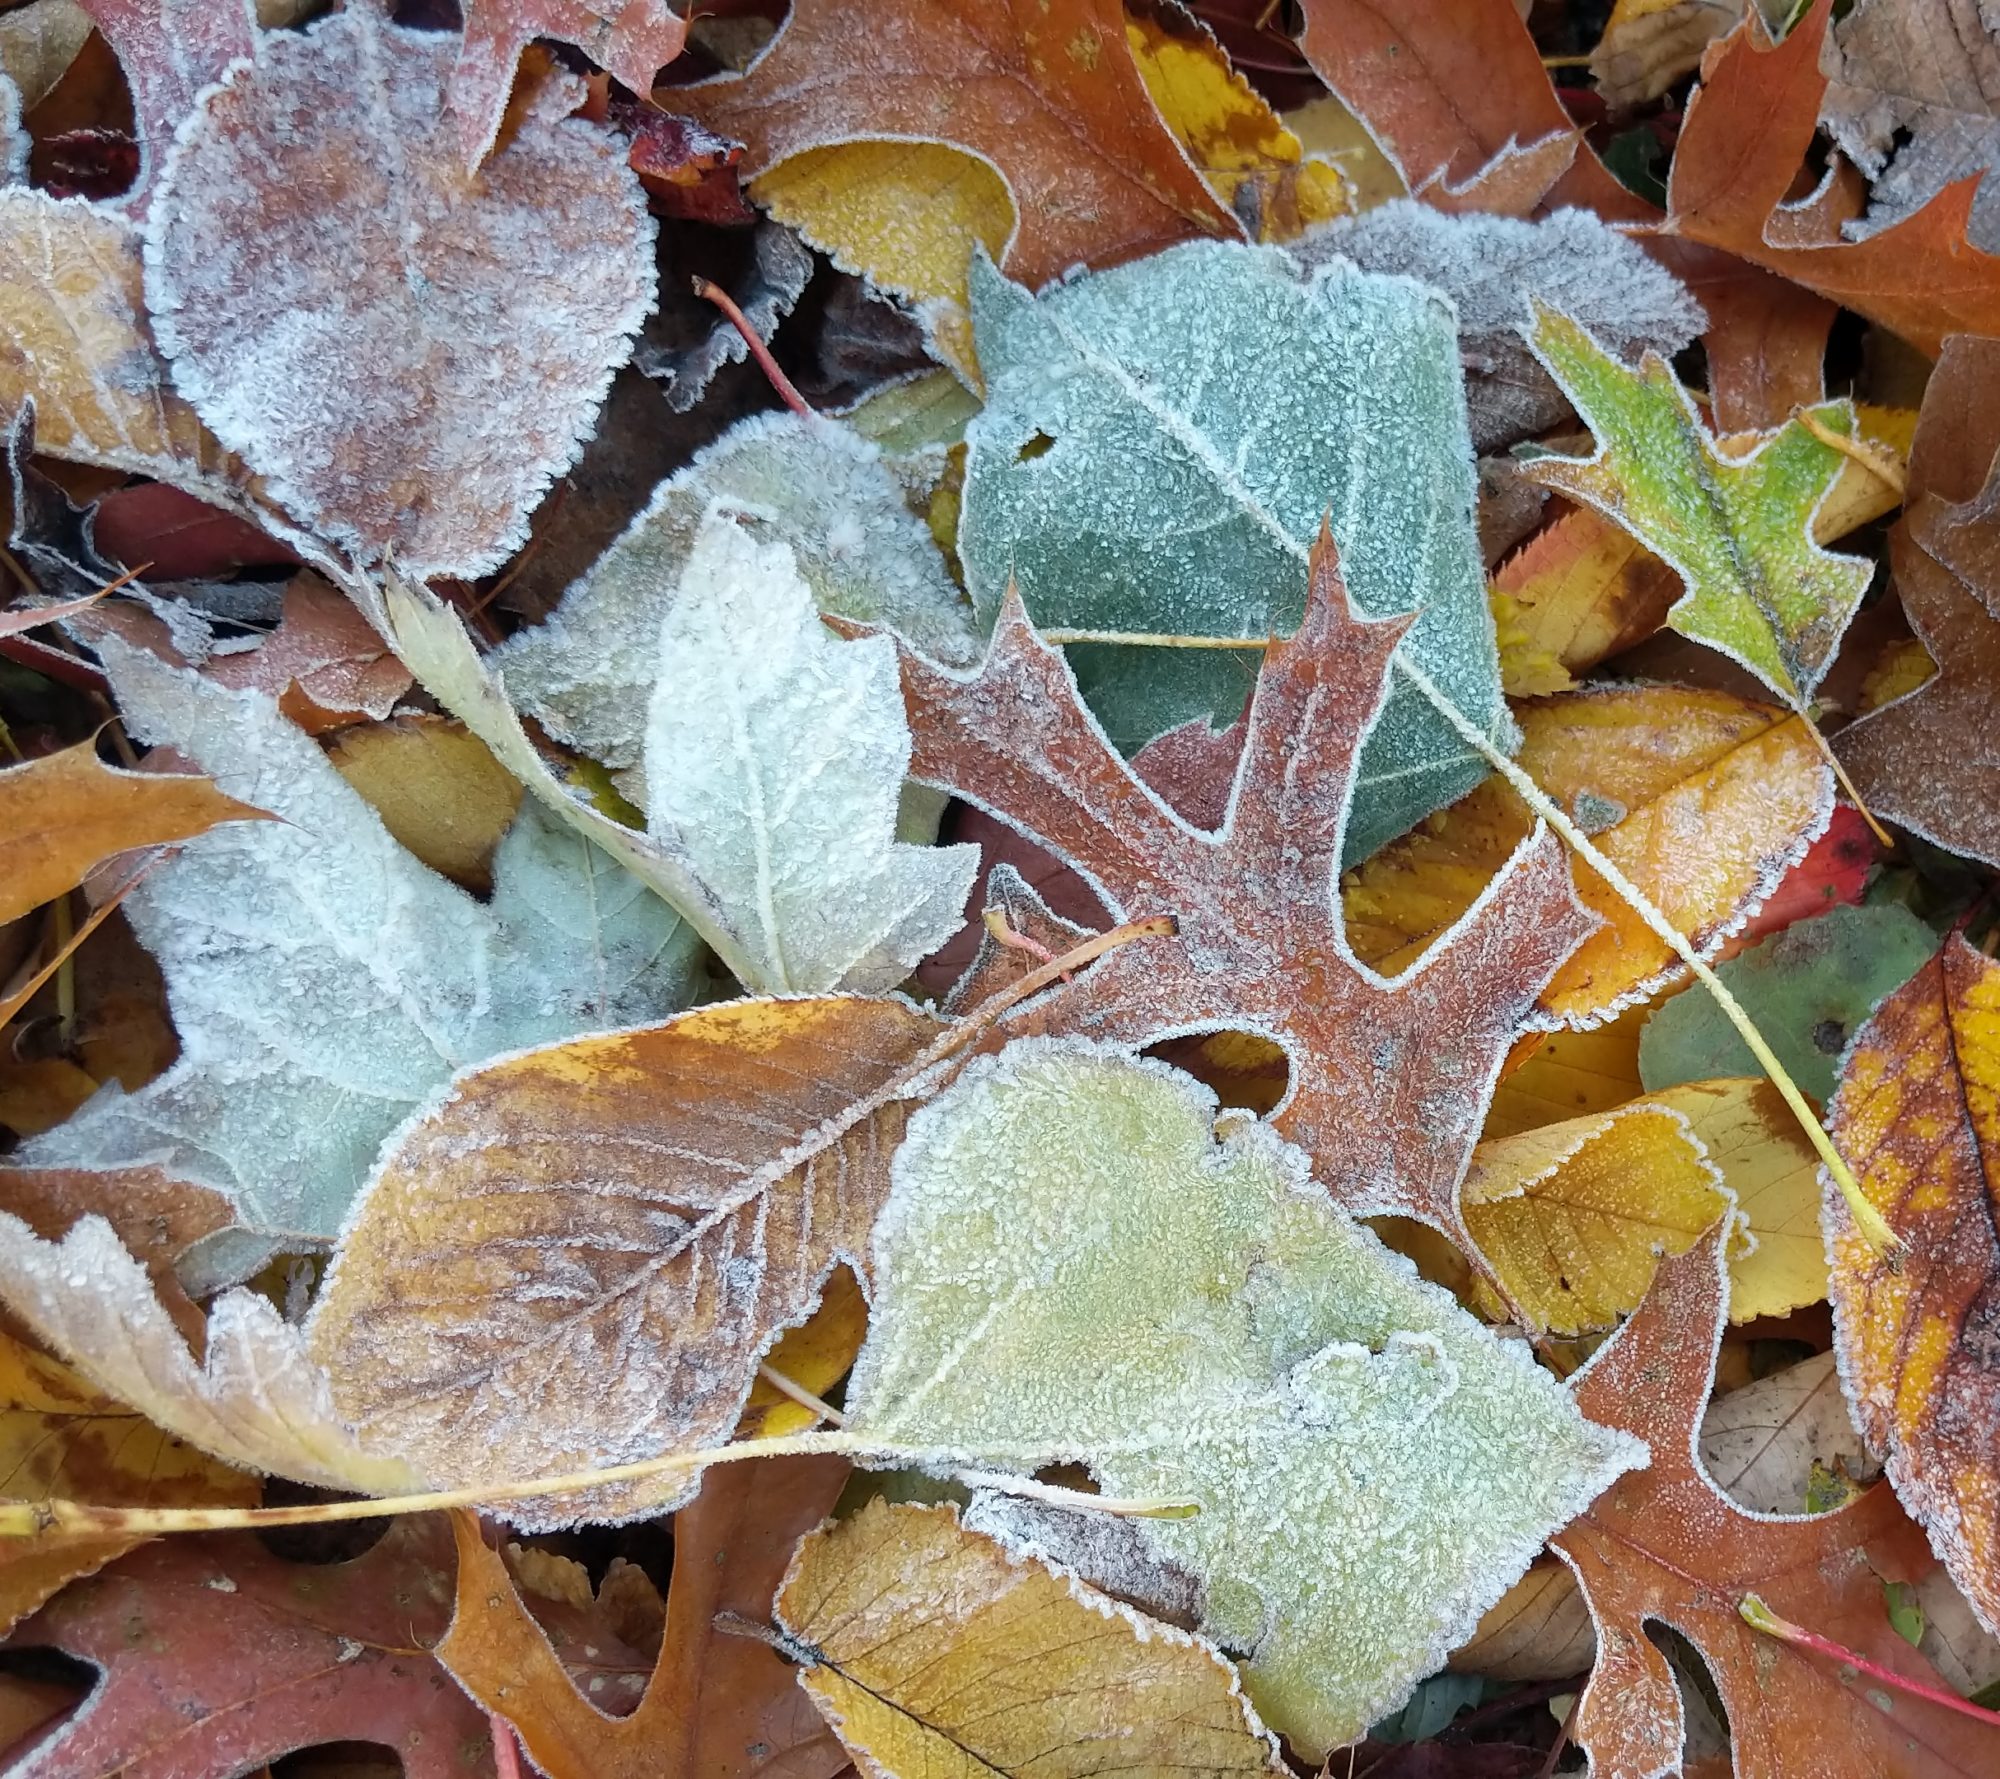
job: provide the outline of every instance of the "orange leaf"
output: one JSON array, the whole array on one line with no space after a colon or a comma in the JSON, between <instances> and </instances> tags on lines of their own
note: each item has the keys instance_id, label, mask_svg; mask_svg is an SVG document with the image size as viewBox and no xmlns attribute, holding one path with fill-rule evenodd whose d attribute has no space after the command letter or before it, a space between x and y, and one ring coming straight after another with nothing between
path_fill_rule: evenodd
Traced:
<instances>
[{"instance_id":1,"label":"orange leaf","mask_svg":"<svg viewBox=\"0 0 2000 1779\"><path fill-rule=\"evenodd\" d=\"M314 735L362 716L386 718L414 679L355 605L316 575L300 575L285 588L279 626L257 649L217 656L203 670L207 678L234 688L253 687L276 696L285 715Z\"/></svg>"},{"instance_id":2,"label":"orange leaf","mask_svg":"<svg viewBox=\"0 0 2000 1779\"><path fill-rule=\"evenodd\" d=\"M1898 1268L1858 1236L1843 1205L1831 1197L1832 1290L1842 1374L1868 1447L1885 1456L1889 1478L1989 1630L2000 1631L2000 1264L1995 1222L2000 1176L1991 1157L2000 1151L2000 966L1955 935L1935 959L1879 1006L1849 1050L1829 1125L1867 1195L1906 1246Z\"/></svg>"}]
</instances>

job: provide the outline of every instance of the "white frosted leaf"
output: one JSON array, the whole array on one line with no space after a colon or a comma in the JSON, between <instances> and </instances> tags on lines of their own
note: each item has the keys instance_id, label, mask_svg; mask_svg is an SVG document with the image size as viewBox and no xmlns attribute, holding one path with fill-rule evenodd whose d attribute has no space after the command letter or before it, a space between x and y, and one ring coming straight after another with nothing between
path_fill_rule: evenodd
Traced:
<instances>
[{"instance_id":1,"label":"white frosted leaf","mask_svg":"<svg viewBox=\"0 0 2000 1779\"><path fill-rule=\"evenodd\" d=\"M407 854L319 751L261 692L230 690L107 638L99 646L128 726L145 741L169 744L280 820L257 824L259 843L214 829L153 870L124 903L136 931L161 964L183 1052L172 1069L134 1094L108 1086L67 1122L23 1147L23 1162L107 1168L148 1162L230 1196L246 1229L275 1243L311 1244L332 1238L388 1135L459 1068L499 1053L588 1030L656 1019L684 1005L693 988L694 939L674 913L584 840L528 803L498 850L493 901L484 905Z\"/></svg>"},{"instance_id":2,"label":"white frosted leaf","mask_svg":"<svg viewBox=\"0 0 2000 1779\"><path fill-rule=\"evenodd\" d=\"M1330 523L1354 605L1369 617L1421 609L1407 652L1495 742L1511 746L1474 519L1475 480L1453 316L1445 300L1410 280L1365 273L1339 259L1306 271L1280 250L1201 241L1031 295L976 257L971 284L979 358L988 379L988 407L971 424L959 547L976 609L990 623L1011 578L1042 628L1259 638L1296 629L1304 604L1309 549L1324 520ZM1368 743L1356 782L1346 858L1352 863L1480 780L1487 768L1425 700L1399 680ZM1239 651L1142 648L1078 669L1095 711L1121 741L1206 713L1232 720L1249 685Z\"/></svg>"},{"instance_id":3,"label":"white frosted leaf","mask_svg":"<svg viewBox=\"0 0 2000 1779\"><path fill-rule=\"evenodd\" d=\"M911 754L894 643L885 635L842 642L823 627L811 591L784 544L761 542L718 511L703 521L658 636L657 673L647 718L648 826L653 838L681 858L735 935L751 988L799 992L890 987L958 928L978 861L977 847L920 848L895 841L898 801Z\"/></svg>"},{"instance_id":4,"label":"white frosted leaf","mask_svg":"<svg viewBox=\"0 0 2000 1779\"><path fill-rule=\"evenodd\" d=\"M1198 1501L1193 1518L1136 1521L1161 1559L1197 1577L1204 1591L1203 1631L1246 1659L1245 1682L1261 1714L1310 1757L1357 1735L1439 1666L1555 1530L1644 1454L1638 1443L1585 1421L1558 1384L1330 1204L1300 1152L1248 1119L1217 1141L1215 1096L1179 1072L1085 1040L1026 1039L972 1065L955 1086L912 1119L874 1240L875 1315L848 1394L849 1431L944 1462L1021 1469L1083 1461L1111 1494Z\"/></svg>"},{"instance_id":5,"label":"white frosted leaf","mask_svg":"<svg viewBox=\"0 0 2000 1779\"><path fill-rule=\"evenodd\" d=\"M1607 348L1629 358L1648 348L1668 357L1690 343L1706 325L1704 311L1676 279L1630 239L1585 210L1567 209L1535 221L1478 213L1451 214L1405 198L1317 231L1291 250L1308 265L1338 254L1373 272L1412 276L1440 289L1456 306L1473 440L1480 451L1494 451L1562 422L1572 411L1554 381L1533 357L1520 333L1533 296L1581 320Z\"/></svg>"},{"instance_id":6,"label":"white frosted leaf","mask_svg":"<svg viewBox=\"0 0 2000 1779\"><path fill-rule=\"evenodd\" d=\"M565 78L543 88L504 151L469 176L444 98L453 40L388 24L373 5L355 4L299 34L262 33L254 61L236 63L183 124L163 167L147 219L146 298L178 388L214 433L268 480L271 494L302 523L362 563L394 554L411 573L472 576L498 565L525 539L528 513L552 477L570 464L654 296L653 224L615 136L562 114L579 89Z\"/></svg>"},{"instance_id":7,"label":"white frosted leaf","mask_svg":"<svg viewBox=\"0 0 2000 1779\"><path fill-rule=\"evenodd\" d=\"M419 1485L402 1460L365 1453L335 1413L325 1375L306 1354L300 1334L265 1298L249 1290L230 1290L210 1310L204 1359L197 1363L146 1274L102 1217L86 1216L59 1242L43 1240L18 1218L0 1213L0 1297L45 1345L69 1358L91 1382L175 1435L243 1468L348 1491L393 1494Z\"/></svg>"},{"instance_id":8,"label":"white frosted leaf","mask_svg":"<svg viewBox=\"0 0 2000 1779\"><path fill-rule=\"evenodd\" d=\"M571 588L549 622L518 634L495 657L513 697L557 738L616 769L636 767L642 756L646 704L659 673L658 640L703 515L716 502L746 519L755 535L787 543L820 608L852 619L886 624L933 658L959 665L977 657L980 638L969 607L950 579L928 531L904 505L896 482L875 447L837 421L784 415L754 417L739 424L664 484L630 527Z\"/></svg>"}]
</instances>

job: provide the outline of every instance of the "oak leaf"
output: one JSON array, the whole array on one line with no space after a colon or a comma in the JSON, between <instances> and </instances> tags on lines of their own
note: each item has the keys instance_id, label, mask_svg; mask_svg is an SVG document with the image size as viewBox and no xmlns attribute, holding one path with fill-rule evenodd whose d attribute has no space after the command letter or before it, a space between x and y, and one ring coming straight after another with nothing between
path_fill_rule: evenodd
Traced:
<instances>
[{"instance_id":1,"label":"oak leaf","mask_svg":"<svg viewBox=\"0 0 2000 1779\"><path fill-rule=\"evenodd\" d=\"M1082 1461L1110 1494L1198 1502L1194 1517L1139 1522L1148 1546L1205 1584L1204 1633L1246 1657L1245 1683L1262 1716L1312 1758L1355 1736L1442 1661L1557 1526L1637 1456L1571 1411L1564 1393L1325 1199L1302 1153L1240 1115L1217 1138L1215 1096L1190 1077L1100 1042L1036 1037L979 1060L910 1122L874 1241L875 1318L848 1391L847 1435L938 1464L1026 1469Z\"/></svg>"},{"instance_id":2,"label":"oak leaf","mask_svg":"<svg viewBox=\"0 0 2000 1779\"><path fill-rule=\"evenodd\" d=\"M805 1538L777 1599L776 1621L807 1661L798 1680L856 1757L872 1772L1091 1778L1112 1773L1159 1779L1175 1774L1275 1774L1287 1771L1247 1703L1231 1666L1204 1640L1143 1617L1088 1585L965 1525L951 1506L892 1505L878 1498L856 1516Z\"/></svg>"},{"instance_id":3,"label":"oak leaf","mask_svg":"<svg viewBox=\"0 0 2000 1779\"><path fill-rule=\"evenodd\" d=\"M1356 960L1333 900L1350 784L1407 618L1364 621L1349 606L1331 544L1320 544L1300 628L1265 653L1223 827L1212 832L1189 825L1131 772L1086 712L1060 655L1039 639L1016 598L1004 605L989 654L975 675L954 676L904 651L904 684L914 743L911 773L988 809L1065 860L1120 919L1171 913L1180 921L1177 939L1109 955L1079 979L1056 1010L1063 1030L1139 1044L1187 1032L1246 1029L1282 1043L1291 1068L1291 1093L1274 1118L1279 1132L1311 1151L1319 1180L1349 1210L1403 1211L1457 1231L1454 1195L1503 1055L1542 988L1590 929L1554 837L1537 831L1462 908L1423 966L1388 984Z\"/></svg>"},{"instance_id":4,"label":"oak leaf","mask_svg":"<svg viewBox=\"0 0 2000 1779\"><path fill-rule=\"evenodd\" d=\"M1894 1270L1856 1234L1849 1214L1833 1194L1827 1210L1837 1345L1842 1375L1870 1449L1885 1458L1890 1479L1988 1630L2000 1635L2000 1474L1995 1465L1996 1332L1995 1283L2000 1274L1994 1211L1999 1186L1989 1157L2000 1134L2000 1048L1993 1023L2000 1004L2000 968L1956 934L1942 952L1878 1007L1847 1053L1829 1124L1869 1198L1905 1245L1900 1267Z\"/></svg>"},{"instance_id":5,"label":"oak leaf","mask_svg":"<svg viewBox=\"0 0 2000 1779\"><path fill-rule=\"evenodd\" d=\"M1919 1700L1898 1697L1889 1711L1875 1703L1876 1684L1817 1656L1762 1637L1739 1616L1741 1599L1754 1592L1776 1613L1909 1675L1937 1683L1927 1663L1890 1625L1881 1579L1920 1574L1927 1553L1912 1550L1913 1531L1886 1486L1835 1512L1796 1520L1753 1515L1729 1502L1703 1468L1694 1451L1728 1301L1721 1226L1684 1253L1661 1260L1646 1302L1571 1383L1583 1413L1646 1441L1652 1465L1622 1477L1552 1543L1578 1576L1598 1630L1598 1659L1582 1696L1573 1732L1603 1779L1649 1779L1678 1770L1685 1722L1681 1696L1666 1658L1645 1633L1648 1621L1669 1624L1699 1650L1726 1710L1737 1779L1787 1779L1805 1764L1826 1779L1912 1779L1989 1772L2000 1755L2000 1732Z\"/></svg>"},{"instance_id":6,"label":"oak leaf","mask_svg":"<svg viewBox=\"0 0 2000 1779\"><path fill-rule=\"evenodd\" d=\"M654 296L653 225L613 138L593 125L565 116L576 87L566 76L541 89L506 151L470 178L443 106L449 44L355 6L320 21L303 34L269 33L205 95L164 164L146 222L146 299L177 388L300 523L361 563L395 554L412 573L472 575L498 565L527 537L527 513L553 476L568 467Z\"/></svg>"},{"instance_id":7,"label":"oak leaf","mask_svg":"<svg viewBox=\"0 0 2000 1779\"><path fill-rule=\"evenodd\" d=\"M211 779L183 774L140 773L107 766L98 758L94 741L86 742L0 771L0 921L11 921L79 884L93 866L122 852L190 838L225 822L270 820L268 813L223 793Z\"/></svg>"}]
</instances>

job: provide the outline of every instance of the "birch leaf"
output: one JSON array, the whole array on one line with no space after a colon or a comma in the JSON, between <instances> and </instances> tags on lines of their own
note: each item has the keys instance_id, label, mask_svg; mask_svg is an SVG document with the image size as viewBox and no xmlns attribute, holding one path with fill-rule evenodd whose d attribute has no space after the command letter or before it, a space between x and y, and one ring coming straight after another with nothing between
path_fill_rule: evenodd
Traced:
<instances>
[{"instance_id":1,"label":"birch leaf","mask_svg":"<svg viewBox=\"0 0 2000 1779\"><path fill-rule=\"evenodd\" d=\"M693 938L671 912L588 843L526 808L499 849L494 901L483 905L406 854L310 740L283 719L266 695L223 688L108 639L99 646L129 728L204 763L224 791L271 810L281 821L228 825L190 841L132 892L124 907L164 970L183 1053L173 1069L133 1095L109 1086L68 1122L31 1143L19 1158L32 1165L110 1167L149 1162L229 1195L245 1229L273 1241L312 1245L333 1237L387 1134L460 1065L579 1030L657 1017L684 1003L692 987ZM224 1270L255 1261L240 1242Z\"/></svg>"},{"instance_id":2,"label":"birch leaf","mask_svg":"<svg viewBox=\"0 0 2000 1779\"><path fill-rule=\"evenodd\" d=\"M1536 479L1607 514L1676 570L1687 589L1667 614L1669 626L1737 661L1799 710L1811 700L1873 575L1870 562L1823 549L1814 539L1814 522L1847 460L1793 419L1744 455L1726 458L1664 360L1649 353L1636 373L1616 362L1577 321L1539 305L1531 344L1597 438L1597 451L1590 459L1538 458ZM1852 406L1842 401L1813 410L1818 423L1843 435L1856 430Z\"/></svg>"},{"instance_id":3,"label":"birch leaf","mask_svg":"<svg viewBox=\"0 0 2000 1779\"><path fill-rule=\"evenodd\" d=\"M647 705L660 674L660 626L675 602L701 520L712 504L722 504L758 538L787 544L821 611L888 626L932 658L959 665L976 656L980 636L962 594L953 586L927 529L908 509L879 451L850 428L826 419L756 416L739 424L662 485L628 529L569 590L548 622L519 633L494 655L512 697L561 741L620 771L640 765Z\"/></svg>"},{"instance_id":4,"label":"birch leaf","mask_svg":"<svg viewBox=\"0 0 2000 1779\"><path fill-rule=\"evenodd\" d=\"M1473 514L1474 474L1452 313L1445 301L1406 280L1365 274L1340 261L1304 273L1281 250L1194 242L1133 265L1075 280L1035 298L979 259L972 278L974 320L990 403L971 426L959 546L975 608L990 623L1011 580L1042 627L1257 639L1294 630L1302 618L1310 547L1328 515L1353 602L1368 617L1421 610L1405 648L1478 725L1510 744ZM1427 702L1399 682L1367 744L1356 786L1347 857L1356 860L1476 782L1485 767ZM1180 651L1146 648L1101 665L1093 707L1113 731L1161 673L1187 672ZM1232 651L1204 650L1191 671L1210 680L1204 696L1153 713L1161 729L1200 714L1234 719L1249 681Z\"/></svg>"},{"instance_id":5,"label":"birch leaf","mask_svg":"<svg viewBox=\"0 0 2000 1779\"><path fill-rule=\"evenodd\" d=\"M1025 1039L973 1064L956 1085L912 1118L875 1236L876 1319L849 1390L849 1432L958 1463L1029 1470L1056 1462L1087 1462L1109 1493L1198 1500L1195 1517L1139 1522L1157 1552L1205 1583L1205 1633L1247 1658L1245 1683L1261 1714L1313 1759L1398 1705L1517 1577L1546 1537L1641 1456L1637 1447L1585 1422L1553 1378L1521 1359L1327 1201L1302 1154L1256 1123L1215 1140L1215 1096L1179 1072L1085 1040Z\"/></svg>"}]
</instances>

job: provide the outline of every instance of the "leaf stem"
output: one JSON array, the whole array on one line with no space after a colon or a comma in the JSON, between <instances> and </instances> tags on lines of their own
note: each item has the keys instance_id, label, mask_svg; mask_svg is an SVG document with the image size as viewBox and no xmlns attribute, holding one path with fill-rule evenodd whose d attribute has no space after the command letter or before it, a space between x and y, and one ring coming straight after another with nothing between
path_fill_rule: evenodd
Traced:
<instances>
[{"instance_id":1,"label":"leaf stem","mask_svg":"<svg viewBox=\"0 0 2000 1779\"><path fill-rule=\"evenodd\" d=\"M1235 637L1078 629L1050 629L1037 631L1042 640L1052 645L1089 644L1191 649L1264 650L1270 645L1271 636Z\"/></svg>"},{"instance_id":2,"label":"leaf stem","mask_svg":"<svg viewBox=\"0 0 2000 1779\"><path fill-rule=\"evenodd\" d=\"M1868 1199L1809 1103L1746 1012L1684 936L1517 763L1506 756L1423 671L1398 652L1395 666L1438 710L1459 735L1496 769L1525 802L1581 855L1660 940L1676 954L1716 1002L1783 1097L1842 1194L1861 1235L1894 1266L1900 1265L1903 1243Z\"/></svg>"},{"instance_id":3,"label":"leaf stem","mask_svg":"<svg viewBox=\"0 0 2000 1779\"><path fill-rule=\"evenodd\" d=\"M1808 713L1800 709L1797 714L1840 785L1878 842L1891 851L1895 850L1896 842L1870 811L1829 742Z\"/></svg>"},{"instance_id":4,"label":"leaf stem","mask_svg":"<svg viewBox=\"0 0 2000 1779\"><path fill-rule=\"evenodd\" d=\"M766 1362L759 1362L758 1375L774 1389L834 1428L844 1427L845 1417L841 1412L816 1394Z\"/></svg>"},{"instance_id":5,"label":"leaf stem","mask_svg":"<svg viewBox=\"0 0 2000 1779\"><path fill-rule=\"evenodd\" d=\"M1748 1594L1739 1603L1739 1615L1756 1630L1787 1643L1822 1655L1899 1691L1990 1725L2000 1725L2000 1712L1991 1711L1947 1690L1898 1672L1824 1636L1778 1616L1756 1594Z\"/></svg>"},{"instance_id":6,"label":"leaf stem","mask_svg":"<svg viewBox=\"0 0 2000 1779\"><path fill-rule=\"evenodd\" d=\"M694 294L714 304L737 330L754 359L786 406L801 417L811 417L813 412L777 362L742 310L729 294L711 280L696 275L691 282Z\"/></svg>"}]
</instances>

